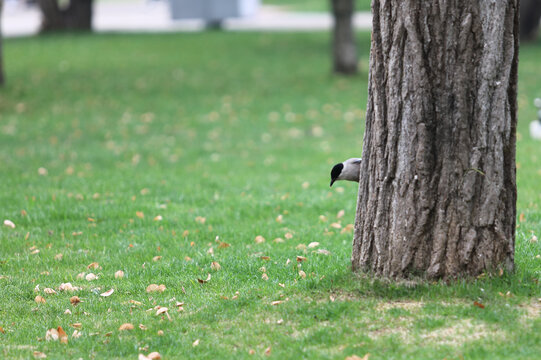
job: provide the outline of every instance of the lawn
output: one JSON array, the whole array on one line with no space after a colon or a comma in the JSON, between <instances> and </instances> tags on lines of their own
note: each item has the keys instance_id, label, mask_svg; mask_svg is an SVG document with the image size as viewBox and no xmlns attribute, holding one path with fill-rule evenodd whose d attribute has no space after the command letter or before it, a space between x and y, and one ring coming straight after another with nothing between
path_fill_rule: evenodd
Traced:
<instances>
[{"instance_id":1,"label":"lawn","mask_svg":"<svg viewBox=\"0 0 541 360\"><path fill-rule=\"evenodd\" d=\"M3 358L24 359L46 355L48 359L133 359L157 350L164 359L325 359L370 355L369 359L538 359L541 349L540 297L541 243L532 241L533 234L541 234L539 143L528 138L528 123L536 116L532 98L541 95L539 65L541 43L521 47L518 158L519 198L515 274L489 274L478 279L445 283L389 283L350 273L351 243L357 188L352 182L329 188L329 170L334 163L360 154L366 100L369 33L360 34L361 74L350 79L330 75L328 33L275 34L206 32L190 34L49 36L4 41L8 84L0 93L0 220L10 219L16 227L0 226L0 352ZM47 330L61 326L68 335L68 344L45 340ZM61 283L71 283L78 291L60 290ZM119 330L124 323L133 324L134 330ZM153 293L150 284L165 285Z\"/></svg>"},{"instance_id":2,"label":"lawn","mask_svg":"<svg viewBox=\"0 0 541 360\"><path fill-rule=\"evenodd\" d=\"M287 10L292 11L320 12L325 11L329 11L330 5L331 0L261 0L262 4L267 5L273 5L282 7ZM355 0L356 11L370 11L371 0Z\"/></svg>"}]
</instances>

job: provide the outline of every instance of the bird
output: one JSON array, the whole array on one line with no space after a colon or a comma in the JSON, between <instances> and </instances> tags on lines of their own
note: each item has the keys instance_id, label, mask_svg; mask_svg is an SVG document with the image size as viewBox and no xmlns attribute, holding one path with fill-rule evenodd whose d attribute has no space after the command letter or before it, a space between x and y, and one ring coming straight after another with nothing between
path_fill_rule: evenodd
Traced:
<instances>
[{"instance_id":1,"label":"bird","mask_svg":"<svg viewBox=\"0 0 541 360\"><path fill-rule=\"evenodd\" d=\"M534 105L539 109L538 112L538 120L535 120L531 122L529 127L530 131L530 135L533 139L540 140L541 138L541 98L536 98L534 101Z\"/></svg>"},{"instance_id":2,"label":"bird","mask_svg":"<svg viewBox=\"0 0 541 360\"><path fill-rule=\"evenodd\" d=\"M359 182L360 176L360 168L361 158L350 158L341 163L334 165L331 171L331 178L330 187L332 187L333 183L338 180L346 180L350 181Z\"/></svg>"}]
</instances>

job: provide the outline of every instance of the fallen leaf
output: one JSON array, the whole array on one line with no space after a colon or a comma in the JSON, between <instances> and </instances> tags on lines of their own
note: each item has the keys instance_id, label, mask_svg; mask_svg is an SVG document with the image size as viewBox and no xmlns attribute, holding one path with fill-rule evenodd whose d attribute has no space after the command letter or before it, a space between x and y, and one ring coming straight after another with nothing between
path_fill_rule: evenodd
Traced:
<instances>
[{"instance_id":1,"label":"fallen leaf","mask_svg":"<svg viewBox=\"0 0 541 360\"><path fill-rule=\"evenodd\" d=\"M231 246L229 243L224 242L220 242L220 245L219 243L218 248L227 248Z\"/></svg>"},{"instance_id":2,"label":"fallen leaf","mask_svg":"<svg viewBox=\"0 0 541 360\"><path fill-rule=\"evenodd\" d=\"M343 217L345 215L345 211L343 210L341 210L337 213L336 218L338 218L338 219Z\"/></svg>"},{"instance_id":3,"label":"fallen leaf","mask_svg":"<svg viewBox=\"0 0 541 360\"><path fill-rule=\"evenodd\" d=\"M123 278L124 276L124 272L121 270L119 270L115 272L114 277L117 278Z\"/></svg>"},{"instance_id":4,"label":"fallen leaf","mask_svg":"<svg viewBox=\"0 0 541 360\"><path fill-rule=\"evenodd\" d=\"M159 256L155 256L151 259L155 262L156 262L162 259L162 256L161 256L157 255Z\"/></svg>"},{"instance_id":5,"label":"fallen leaf","mask_svg":"<svg viewBox=\"0 0 541 360\"><path fill-rule=\"evenodd\" d=\"M318 249L316 252L317 254L330 255L330 251L323 249Z\"/></svg>"},{"instance_id":6,"label":"fallen leaf","mask_svg":"<svg viewBox=\"0 0 541 360\"><path fill-rule=\"evenodd\" d=\"M278 305L283 303L283 301L281 300L275 300L277 301L272 301L271 304L273 306Z\"/></svg>"},{"instance_id":7,"label":"fallen leaf","mask_svg":"<svg viewBox=\"0 0 541 360\"><path fill-rule=\"evenodd\" d=\"M115 289L111 289L105 292L100 294L100 296L105 297L107 297L113 294L114 290Z\"/></svg>"},{"instance_id":8,"label":"fallen leaf","mask_svg":"<svg viewBox=\"0 0 541 360\"><path fill-rule=\"evenodd\" d=\"M259 244L265 242L265 238L263 236L259 235L257 236L256 236L254 241L255 241L256 244Z\"/></svg>"},{"instance_id":9,"label":"fallen leaf","mask_svg":"<svg viewBox=\"0 0 541 360\"><path fill-rule=\"evenodd\" d=\"M155 284L151 284L146 288L146 292L150 293L153 292L164 292L166 288L165 285L162 284L160 285Z\"/></svg>"},{"instance_id":10,"label":"fallen leaf","mask_svg":"<svg viewBox=\"0 0 541 360\"><path fill-rule=\"evenodd\" d=\"M369 360L370 353L366 353L362 358L356 355L352 355L345 358L345 360Z\"/></svg>"},{"instance_id":11,"label":"fallen leaf","mask_svg":"<svg viewBox=\"0 0 541 360\"><path fill-rule=\"evenodd\" d=\"M44 293L49 294L49 295L56 294L56 291L53 289L49 288L45 288L43 289Z\"/></svg>"},{"instance_id":12,"label":"fallen leaf","mask_svg":"<svg viewBox=\"0 0 541 360\"><path fill-rule=\"evenodd\" d=\"M10 220L5 219L3 223L5 227L6 226L9 227L13 229L16 227L14 223Z\"/></svg>"},{"instance_id":13,"label":"fallen leaf","mask_svg":"<svg viewBox=\"0 0 541 360\"><path fill-rule=\"evenodd\" d=\"M292 239L293 235L289 232L288 232L283 236L288 240Z\"/></svg>"},{"instance_id":14,"label":"fallen leaf","mask_svg":"<svg viewBox=\"0 0 541 360\"><path fill-rule=\"evenodd\" d=\"M248 353L250 354L248 355L254 355L256 353L254 349L250 349Z\"/></svg>"},{"instance_id":15,"label":"fallen leaf","mask_svg":"<svg viewBox=\"0 0 541 360\"><path fill-rule=\"evenodd\" d=\"M80 298L77 296L72 296L70 299L70 303L74 306L81 302Z\"/></svg>"},{"instance_id":16,"label":"fallen leaf","mask_svg":"<svg viewBox=\"0 0 541 360\"><path fill-rule=\"evenodd\" d=\"M125 323L121 325L118 330L121 331L133 330L134 329L134 325L130 323Z\"/></svg>"},{"instance_id":17,"label":"fallen leaf","mask_svg":"<svg viewBox=\"0 0 541 360\"><path fill-rule=\"evenodd\" d=\"M138 326L141 330L146 331L147 329L148 328L144 325L143 324L139 324Z\"/></svg>"},{"instance_id":18,"label":"fallen leaf","mask_svg":"<svg viewBox=\"0 0 541 360\"><path fill-rule=\"evenodd\" d=\"M147 357L148 359L153 360L159 360L161 359L161 355L157 352L151 352Z\"/></svg>"},{"instance_id":19,"label":"fallen leaf","mask_svg":"<svg viewBox=\"0 0 541 360\"><path fill-rule=\"evenodd\" d=\"M269 279L268 275L265 273L262 274L262 279L266 281L270 280Z\"/></svg>"},{"instance_id":20,"label":"fallen leaf","mask_svg":"<svg viewBox=\"0 0 541 360\"><path fill-rule=\"evenodd\" d=\"M38 359L42 359L47 358L47 355L45 353L37 351L34 351L33 354L34 358Z\"/></svg>"},{"instance_id":21,"label":"fallen leaf","mask_svg":"<svg viewBox=\"0 0 541 360\"><path fill-rule=\"evenodd\" d=\"M318 246L319 246L320 243L318 242L311 242L310 244L309 242L308 248L314 248Z\"/></svg>"},{"instance_id":22,"label":"fallen leaf","mask_svg":"<svg viewBox=\"0 0 541 360\"><path fill-rule=\"evenodd\" d=\"M157 335L159 336L163 336L164 335L164 331L162 330L158 330Z\"/></svg>"},{"instance_id":23,"label":"fallen leaf","mask_svg":"<svg viewBox=\"0 0 541 360\"><path fill-rule=\"evenodd\" d=\"M201 224L205 224L206 220L206 218L205 217L197 216L195 219L196 222Z\"/></svg>"},{"instance_id":24,"label":"fallen leaf","mask_svg":"<svg viewBox=\"0 0 541 360\"><path fill-rule=\"evenodd\" d=\"M199 278L197 279L199 283L205 283L209 282L211 278L211 274L209 273L206 280L199 279Z\"/></svg>"},{"instance_id":25,"label":"fallen leaf","mask_svg":"<svg viewBox=\"0 0 541 360\"><path fill-rule=\"evenodd\" d=\"M156 312L156 315L158 315L168 312L168 308L166 307L159 307Z\"/></svg>"},{"instance_id":26,"label":"fallen leaf","mask_svg":"<svg viewBox=\"0 0 541 360\"><path fill-rule=\"evenodd\" d=\"M270 256L261 256L260 259L263 260L269 261L270 260Z\"/></svg>"},{"instance_id":27,"label":"fallen leaf","mask_svg":"<svg viewBox=\"0 0 541 360\"><path fill-rule=\"evenodd\" d=\"M62 253L58 253L60 254L56 254L54 257L54 260L59 261L61 261L63 257L63 254Z\"/></svg>"},{"instance_id":28,"label":"fallen leaf","mask_svg":"<svg viewBox=\"0 0 541 360\"><path fill-rule=\"evenodd\" d=\"M68 336L61 326L60 325L57 329L58 334L60 342L60 343L67 344L68 342Z\"/></svg>"},{"instance_id":29,"label":"fallen leaf","mask_svg":"<svg viewBox=\"0 0 541 360\"><path fill-rule=\"evenodd\" d=\"M81 288L79 287L75 287L70 283L63 283L59 286L59 290L62 291L68 291L72 292L74 291L81 290Z\"/></svg>"},{"instance_id":30,"label":"fallen leaf","mask_svg":"<svg viewBox=\"0 0 541 360\"><path fill-rule=\"evenodd\" d=\"M0 326L0 333L5 334L5 329L4 331L3 327Z\"/></svg>"},{"instance_id":31,"label":"fallen leaf","mask_svg":"<svg viewBox=\"0 0 541 360\"><path fill-rule=\"evenodd\" d=\"M473 305L482 309L486 308L485 307L483 304L476 301L474 301Z\"/></svg>"},{"instance_id":32,"label":"fallen leaf","mask_svg":"<svg viewBox=\"0 0 541 360\"><path fill-rule=\"evenodd\" d=\"M332 223L330 226L334 228L338 229L342 228L342 225L340 223L334 222L336 223Z\"/></svg>"},{"instance_id":33,"label":"fallen leaf","mask_svg":"<svg viewBox=\"0 0 541 360\"><path fill-rule=\"evenodd\" d=\"M78 274L77 274L76 278L79 279L84 279L85 275L85 272L83 272Z\"/></svg>"},{"instance_id":34,"label":"fallen leaf","mask_svg":"<svg viewBox=\"0 0 541 360\"><path fill-rule=\"evenodd\" d=\"M98 269L99 267L99 263L97 262L94 262L90 263L87 267L87 269Z\"/></svg>"},{"instance_id":35,"label":"fallen leaf","mask_svg":"<svg viewBox=\"0 0 541 360\"><path fill-rule=\"evenodd\" d=\"M525 221L525 217L524 213L521 213L519 216L519 222L523 222Z\"/></svg>"},{"instance_id":36,"label":"fallen leaf","mask_svg":"<svg viewBox=\"0 0 541 360\"><path fill-rule=\"evenodd\" d=\"M301 278L305 279L306 277L306 273L302 270L299 271L299 276L301 276Z\"/></svg>"},{"instance_id":37,"label":"fallen leaf","mask_svg":"<svg viewBox=\"0 0 541 360\"><path fill-rule=\"evenodd\" d=\"M134 300L129 300L129 303L136 305L142 305L142 303L138 301Z\"/></svg>"},{"instance_id":38,"label":"fallen leaf","mask_svg":"<svg viewBox=\"0 0 541 360\"><path fill-rule=\"evenodd\" d=\"M199 339L196 339L192 344L193 347L195 347L199 345L200 341Z\"/></svg>"},{"instance_id":39,"label":"fallen leaf","mask_svg":"<svg viewBox=\"0 0 541 360\"><path fill-rule=\"evenodd\" d=\"M78 329L82 328L82 324L80 323L74 323L70 325L72 327L76 329Z\"/></svg>"},{"instance_id":40,"label":"fallen leaf","mask_svg":"<svg viewBox=\"0 0 541 360\"><path fill-rule=\"evenodd\" d=\"M270 347L266 348L264 353L266 356L270 356L271 354L271 347L269 346Z\"/></svg>"},{"instance_id":41,"label":"fallen leaf","mask_svg":"<svg viewBox=\"0 0 541 360\"><path fill-rule=\"evenodd\" d=\"M78 330L74 330L74 332L72 334L72 338L78 338L82 335Z\"/></svg>"},{"instance_id":42,"label":"fallen leaf","mask_svg":"<svg viewBox=\"0 0 541 360\"><path fill-rule=\"evenodd\" d=\"M98 278L95 274L91 273L90 273L86 275L85 278L88 281L92 281L97 279Z\"/></svg>"},{"instance_id":43,"label":"fallen leaf","mask_svg":"<svg viewBox=\"0 0 541 360\"><path fill-rule=\"evenodd\" d=\"M530 237L530 243L537 243L538 241L538 239L536 235L533 235L531 239Z\"/></svg>"},{"instance_id":44,"label":"fallen leaf","mask_svg":"<svg viewBox=\"0 0 541 360\"><path fill-rule=\"evenodd\" d=\"M136 211L136 216L141 219L145 218L144 217L144 213L140 211Z\"/></svg>"},{"instance_id":45,"label":"fallen leaf","mask_svg":"<svg viewBox=\"0 0 541 360\"><path fill-rule=\"evenodd\" d=\"M38 295L36 296L34 301L37 303L46 303L45 297L44 299L42 296Z\"/></svg>"},{"instance_id":46,"label":"fallen leaf","mask_svg":"<svg viewBox=\"0 0 541 360\"><path fill-rule=\"evenodd\" d=\"M278 321L277 319L277 324L280 325L284 323L284 320L283 319L279 319Z\"/></svg>"},{"instance_id":47,"label":"fallen leaf","mask_svg":"<svg viewBox=\"0 0 541 360\"><path fill-rule=\"evenodd\" d=\"M211 269L217 271L221 269L221 265L218 262L214 261L211 264Z\"/></svg>"},{"instance_id":48,"label":"fallen leaf","mask_svg":"<svg viewBox=\"0 0 541 360\"><path fill-rule=\"evenodd\" d=\"M162 221L163 219L164 218L160 215L158 215L152 220L157 221Z\"/></svg>"},{"instance_id":49,"label":"fallen leaf","mask_svg":"<svg viewBox=\"0 0 541 360\"><path fill-rule=\"evenodd\" d=\"M279 215L276 217L276 221L279 223L282 223L283 221L283 215L279 214L281 215Z\"/></svg>"},{"instance_id":50,"label":"fallen leaf","mask_svg":"<svg viewBox=\"0 0 541 360\"><path fill-rule=\"evenodd\" d=\"M275 243L284 243L285 241L284 239L280 238L276 238L272 241Z\"/></svg>"},{"instance_id":51,"label":"fallen leaf","mask_svg":"<svg viewBox=\"0 0 541 360\"><path fill-rule=\"evenodd\" d=\"M296 256L296 261L298 262L302 262L307 260L307 258L302 256Z\"/></svg>"},{"instance_id":52,"label":"fallen leaf","mask_svg":"<svg viewBox=\"0 0 541 360\"><path fill-rule=\"evenodd\" d=\"M339 232L342 234L349 232L352 232L354 229L354 225L352 224L348 224Z\"/></svg>"},{"instance_id":53,"label":"fallen leaf","mask_svg":"<svg viewBox=\"0 0 541 360\"><path fill-rule=\"evenodd\" d=\"M72 313L70 309L66 309L64 312L65 315L71 315Z\"/></svg>"}]
</instances>

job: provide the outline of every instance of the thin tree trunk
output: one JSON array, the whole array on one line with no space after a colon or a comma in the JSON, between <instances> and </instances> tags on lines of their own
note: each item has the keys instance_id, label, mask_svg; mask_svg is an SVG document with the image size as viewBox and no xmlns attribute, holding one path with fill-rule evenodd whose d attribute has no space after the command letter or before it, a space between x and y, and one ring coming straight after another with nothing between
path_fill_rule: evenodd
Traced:
<instances>
[{"instance_id":1,"label":"thin tree trunk","mask_svg":"<svg viewBox=\"0 0 541 360\"><path fill-rule=\"evenodd\" d=\"M344 74L354 74L358 72L357 61L357 53L353 23L353 18L355 6L354 0L331 0L332 11L334 19L333 38L333 68L334 72Z\"/></svg>"},{"instance_id":2,"label":"thin tree trunk","mask_svg":"<svg viewBox=\"0 0 541 360\"><path fill-rule=\"evenodd\" d=\"M444 278L473 275L501 267L512 271L514 264L514 252L516 205L515 149L518 46L518 0L473 0L465 2L446 0L431 2L412 0L372 0L373 26L369 81L369 91L352 259L353 269L372 272L379 275L398 278L420 275L432 278Z\"/></svg>"},{"instance_id":3,"label":"thin tree trunk","mask_svg":"<svg viewBox=\"0 0 541 360\"><path fill-rule=\"evenodd\" d=\"M74 30L88 31L91 30L92 24L92 0L70 0L68 6L65 8L60 8L58 0L37 0L42 13L42 19L41 32L55 31Z\"/></svg>"},{"instance_id":4,"label":"thin tree trunk","mask_svg":"<svg viewBox=\"0 0 541 360\"><path fill-rule=\"evenodd\" d=\"M5 81L4 73L3 60L3 36L1 32L1 22L3 6L3 0L0 0L0 86L4 85Z\"/></svg>"},{"instance_id":5,"label":"thin tree trunk","mask_svg":"<svg viewBox=\"0 0 541 360\"><path fill-rule=\"evenodd\" d=\"M523 40L534 40L537 36L539 29L541 14L541 0L521 0L520 9L520 38Z\"/></svg>"}]
</instances>

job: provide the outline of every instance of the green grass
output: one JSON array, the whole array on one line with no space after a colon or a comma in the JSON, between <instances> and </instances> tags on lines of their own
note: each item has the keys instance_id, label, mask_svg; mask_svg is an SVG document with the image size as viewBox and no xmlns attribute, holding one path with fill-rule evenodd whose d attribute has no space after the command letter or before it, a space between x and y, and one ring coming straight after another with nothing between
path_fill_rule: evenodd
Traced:
<instances>
[{"instance_id":1,"label":"green grass","mask_svg":"<svg viewBox=\"0 0 541 360\"><path fill-rule=\"evenodd\" d=\"M0 226L0 355L10 359L30 359L34 351L46 353L49 359L83 358L88 359L137 358L137 354L159 351L165 359L263 358L270 346L270 359L335 358L371 353L370 359L537 359L541 350L540 289L538 281L541 272L540 243L529 243L532 232L540 235L539 144L527 136L528 123L536 114L531 100L541 94L538 62L541 46L522 46L520 72L518 163L519 213L525 214L517 229L516 273L448 284L391 284L353 275L350 271L351 233L330 227L336 221L343 227L353 222L357 188L352 182L328 189L330 165L360 153L366 99L369 34L360 34L361 74L351 79L330 75L328 34L202 33L198 34L57 36L5 40L7 85L0 94L0 220L11 219L17 228ZM48 329L62 326L70 336L68 345L43 340ZM73 307L69 300L74 293L59 292L58 287L67 281L83 289L76 292L83 302ZM165 284L164 293L145 293L148 284ZM157 305L168 307L171 320L155 314ZM92 272L100 277L90 283L77 275ZM72 338L73 323L82 323L80 338ZM34 303L37 284L46 303ZM134 323L134 331L118 331L120 324ZM183 313L176 310L175 301L185 302ZM111 288L116 291L108 298L98 295ZM115 271L124 270L125 278L114 279ZM46 287L58 290L56 295L43 294ZM99 269L86 269L91 262L99 262ZM210 268L213 260L221 265L220 271ZM261 244L254 241L259 234L267 240ZM312 242L320 242L316 248L303 248ZM318 249L330 250L330 255L316 253ZM472 305L475 300L485 305L484 309ZM38 168L45 168L47 175L38 175ZM197 282L211 274L209 283ZM298 255L308 259L297 265ZM340 209L346 214L337 220Z\"/></svg>"},{"instance_id":2,"label":"green grass","mask_svg":"<svg viewBox=\"0 0 541 360\"><path fill-rule=\"evenodd\" d=\"M280 6L287 10L292 11L304 11L311 12L315 11L320 12L325 11L329 11L330 7L330 0L262 0L263 5L273 5ZM356 11L370 11L371 0L355 0Z\"/></svg>"}]
</instances>

